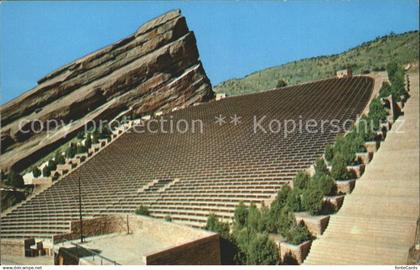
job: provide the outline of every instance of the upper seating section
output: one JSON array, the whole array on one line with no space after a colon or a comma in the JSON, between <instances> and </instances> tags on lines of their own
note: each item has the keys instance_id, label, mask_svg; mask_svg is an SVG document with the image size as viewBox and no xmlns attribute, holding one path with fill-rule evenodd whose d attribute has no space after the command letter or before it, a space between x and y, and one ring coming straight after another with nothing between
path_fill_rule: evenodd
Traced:
<instances>
[{"instance_id":1,"label":"upper seating section","mask_svg":"<svg viewBox=\"0 0 420 270\"><path fill-rule=\"evenodd\" d=\"M285 136L284 132L272 133L269 129L269 122L274 119L283 125L284 120L306 121L311 118L318 122L335 119L341 124L348 120L355 120L365 107L372 92L373 80L368 77L330 79L261 93L228 98L176 111L159 117L168 121L164 123L164 130L168 131L172 122L175 127L178 121L184 121L192 127L193 120L202 121L202 133L195 131L166 133L158 130L156 134L147 130L143 133L127 132L79 168L48 189L16 209L2 219L1 230L2 237L17 237L53 234L65 227L69 220L78 218L78 176L82 183L83 212L86 217L125 212L132 212L141 204L149 207L152 216L161 217L170 216L174 220L197 226L203 226L209 213L214 213L225 220L232 217L234 207L241 201L258 204L270 198L299 171L308 168L323 152L326 145L333 142L337 134L331 131L335 128L329 123L324 124L324 132L311 133L304 129L300 132L298 128ZM267 133L259 129L254 134L254 121L263 118L262 125ZM226 123L215 123L218 116L223 116ZM230 122L235 115L240 118L236 125ZM157 126L152 124L155 132Z\"/></svg>"}]
</instances>

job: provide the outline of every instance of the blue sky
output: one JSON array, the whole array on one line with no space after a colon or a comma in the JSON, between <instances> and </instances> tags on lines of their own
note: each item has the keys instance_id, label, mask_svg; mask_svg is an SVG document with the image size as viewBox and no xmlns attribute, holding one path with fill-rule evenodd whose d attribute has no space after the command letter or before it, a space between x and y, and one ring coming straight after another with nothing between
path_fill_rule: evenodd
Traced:
<instances>
[{"instance_id":1,"label":"blue sky","mask_svg":"<svg viewBox=\"0 0 420 270\"><path fill-rule=\"evenodd\" d=\"M418 29L418 4L417 0L373 1L331 1L223 1L209 2L174 1L88 2L3 2L0 6L0 29L1 41L0 48L1 104L34 87L37 80L47 73L84 55L114 42L134 32L142 23L171 9L180 8L188 23L190 29L195 32L202 62L211 81L215 85L226 79L241 77L258 70L302 58L341 52L378 36L393 32L397 33Z\"/></svg>"}]
</instances>

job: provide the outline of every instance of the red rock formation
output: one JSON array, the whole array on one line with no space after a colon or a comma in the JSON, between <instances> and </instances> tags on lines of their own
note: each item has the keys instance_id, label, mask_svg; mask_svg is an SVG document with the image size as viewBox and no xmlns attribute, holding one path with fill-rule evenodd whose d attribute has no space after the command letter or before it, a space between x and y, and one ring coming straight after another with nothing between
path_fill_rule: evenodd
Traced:
<instances>
[{"instance_id":1,"label":"red rock formation","mask_svg":"<svg viewBox=\"0 0 420 270\"><path fill-rule=\"evenodd\" d=\"M2 125L1 132L1 142L2 154L0 158L0 167L4 172L12 167L20 171L35 160L65 141L64 134L74 134L84 126L80 123L74 123L75 119L85 121L111 118L130 107L135 113L144 114L159 110L170 110L174 107L210 100L213 96L211 85L201 64L193 32L189 31L184 16L178 10L167 13L144 24L132 35L116 43L81 58L47 75L38 81L38 85L24 94L0 107ZM25 120L27 125L36 120L45 122L50 119L55 119L63 122L55 134L48 136L45 132L24 134L20 131L19 123Z\"/></svg>"}]
</instances>

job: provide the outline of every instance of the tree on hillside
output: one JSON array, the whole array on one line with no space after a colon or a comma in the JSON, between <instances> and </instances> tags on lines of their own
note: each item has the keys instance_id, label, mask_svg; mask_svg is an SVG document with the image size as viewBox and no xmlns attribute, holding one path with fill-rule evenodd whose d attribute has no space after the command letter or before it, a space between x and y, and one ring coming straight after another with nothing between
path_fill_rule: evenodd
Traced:
<instances>
[{"instance_id":1,"label":"tree on hillside","mask_svg":"<svg viewBox=\"0 0 420 270\"><path fill-rule=\"evenodd\" d=\"M12 170L11 170L8 176L7 180L7 184L14 187L19 188L25 187L24 186L24 182L23 177L19 174Z\"/></svg>"},{"instance_id":2,"label":"tree on hillside","mask_svg":"<svg viewBox=\"0 0 420 270\"><path fill-rule=\"evenodd\" d=\"M248 213L249 213L248 209L242 201L241 201L234 211L234 216L235 224L239 226L240 227L242 227L246 225L248 217Z\"/></svg>"},{"instance_id":3,"label":"tree on hillside","mask_svg":"<svg viewBox=\"0 0 420 270\"><path fill-rule=\"evenodd\" d=\"M57 152L55 158L56 163L59 164L65 164L65 159L63 155L59 152Z\"/></svg>"},{"instance_id":4,"label":"tree on hillside","mask_svg":"<svg viewBox=\"0 0 420 270\"><path fill-rule=\"evenodd\" d=\"M87 134L86 139L84 143L85 147L88 149L90 149L92 144L92 142L91 135L89 134Z\"/></svg>"},{"instance_id":5,"label":"tree on hillside","mask_svg":"<svg viewBox=\"0 0 420 270\"><path fill-rule=\"evenodd\" d=\"M228 239L230 231L229 225L230 224L219 221L219 220L215 214L210 214L208 217L206 227L205 229L211 231L219 233L223 238Z\"/></svg>"},{"instance_id":6,"label":"tree on hillside","mask_svg":"<svg viewBox=\"0 0 420 270\"><path fill-rule=\"evenodd\" d=\"M252 203L250 207L249 206L247 221L247 226L254 231L259 231L259 225L261 218L261 213L254 203Z\"/></svg>"},{"instance_id":7,"label":"tree on hillside","mask_svg":"<svg viewBox=\"0 0 420 270\"><path fill-rule=\"evenodd\" d=\"M150 216L150 212L148 208L145 206L141 205L135 210L135 214L137 215Z\"/></svg>"},{"instance_id":8,"label":"tree on hillside","mask_svg":"<svg viewBox=\"0 0 420 270\"><path fill-rule=\"evenodd\" d=\"M41 177L41 172L39 168L38 167L34 167L32 171L33 177L38 178L40 175Z\"/></svg>"},{"instance_id":9,"label":"tree on hillside","mask_svg":"<svg viewBox=\"0 0 420 270\"><path fill-rule=\"evenodd\" d=\"M295 189L299 189L301 190L306 189L309 183L310 179L310 177L306 172L302 171L301 172L297 172L299 173L295 176L293 183L293 185Z\"/></svg>"},{"instance_id":10,"label":"tree on hillside","mask_svg":"<svg viewBox=\"0 0 420 270\"><path fill-rule=\"evenodd\" d=\"M74 157L76 154L77 148L76 144L72 143L71 142L69 146L66 150L66 157L69 158L74 158Z\"/></svg>"},{"instance_id":11,"label":"tree on hillside","mask_svg":"<svg viewBox=\"0 0 420 270\"><path fill-rule=\"evenodd\" d=\"M48 166L47 165L43 167L42 172L43 177L49 177L51 176L51 172Z\"/></svg>"},{"instance_id":12,"label":"tree on hillside","mask_svg":"<svg viewBox=\"0 0 420 270\"><path fill-rule=\"evenodd\" d=\"M279 88L287 86L287 82L284 80L282 79L280 79L277 81L276 88Z\"/></svg>"},{"instance_id":13,"label":"tree on hillside","mask_svg":"<svg viewBox=\"0 0 420 270\"><path fill-rule=\"evenodd\" d=\"M274 243L269 239L267 234L256 234L251 240L248 247L247 262L248 265L276 265L279 260L278 252L276 247Z\"/></svg>"}]
</instances>

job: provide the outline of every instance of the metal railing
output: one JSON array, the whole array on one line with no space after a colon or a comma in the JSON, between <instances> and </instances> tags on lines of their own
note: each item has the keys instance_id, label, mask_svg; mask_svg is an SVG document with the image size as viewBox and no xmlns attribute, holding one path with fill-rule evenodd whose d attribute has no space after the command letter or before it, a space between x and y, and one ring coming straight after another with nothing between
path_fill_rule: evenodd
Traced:
<instances>
[{"instance_id":1,"label":"metal railing","mask_svg":"<svg viewBox=\"0 0 420 270\"><path fill-rule=\"evenodd\" d=\"M72 242L71 244L75 246L78 250L79 248L82 250L86 252L91 254L92 260L95 261L95 257L98 257L100 260L100 264L103 265L103 262L106 261L114 265L121 265L115 261L103 256L96 252L92 250L86 248L78 244Z\"/></svg>"}]
</instances>

